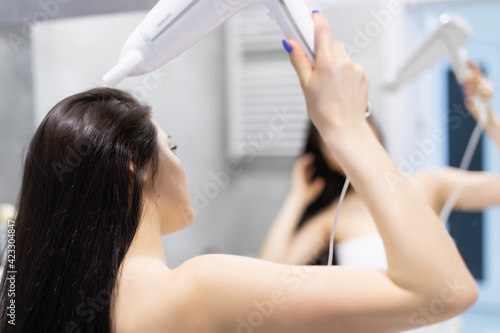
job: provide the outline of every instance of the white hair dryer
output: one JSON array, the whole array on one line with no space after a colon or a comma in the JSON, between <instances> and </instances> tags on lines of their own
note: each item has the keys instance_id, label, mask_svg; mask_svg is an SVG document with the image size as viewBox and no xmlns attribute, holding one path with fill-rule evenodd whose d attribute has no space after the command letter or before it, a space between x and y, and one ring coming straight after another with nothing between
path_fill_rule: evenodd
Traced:
<instances>
[{"instance_id":1,"label":"white hair dryer","mask_svg":"<svg viewBox=\"0 0 500 333\"><path fill-rule=\"evenodd\" d=\"M468 56L464 44L471 35L472 31L469 25L464 19L453 15L443 14L440 18L440 24L416 49L408 58L396 72L388 73L385 78L385 89L395 89L404 83L412 79L441 58L447 56L450 58L452 68L459 83L463 83L471 74L470 70L467 65Z\"/></svg>"},{"instance_id":2,"label":"white hair dryer","mask_svg":"<svg viewBox=\"0 0 500 333\"><path fill-rule=\"evenodd\" d=\"M285 36L299 43L313 64L315 57L315 44L314 23L311 16L311 12L302 0L160 0L133 32L124 45L118 64L105 75L103 79L108 86L115 86L128 76L140 75L156 70L185 51L212 30L224 22L240 10L250 5L259 4L267 6L270 11L269 16L277 21Z\"/></svg>"}]
</instances>

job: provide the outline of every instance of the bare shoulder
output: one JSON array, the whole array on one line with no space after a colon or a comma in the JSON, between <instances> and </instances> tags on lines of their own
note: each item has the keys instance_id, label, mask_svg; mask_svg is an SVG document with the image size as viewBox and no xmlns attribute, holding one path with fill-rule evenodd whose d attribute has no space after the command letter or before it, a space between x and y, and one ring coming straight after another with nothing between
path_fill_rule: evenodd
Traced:
<instances>
[{"instance_id":1,"label":"bare shoulder","mask_svg":"<svg viewBox=\"0 0 500 333\"><path fill-rule=\"evenodd\" d=\"M147 332L184 331L196 331L204 328L203 318L200 314L192 317L191 304L196 298L195 289L192 284L193 278L183 270L176 269L170 270L163 263L147 258L136 258L127 262L123 265L121 273L117 280L114 308L114 324L116 333L123 333L143 331Z\"/></svg>"},{"instance_id":2,"label":"bare shoulder","mask_svg":"<svg viewBox=\"0 0 500 333\"><path fill-rule=\"evenodd\" d=\"M436 212L439 212L444 204L443 200L443 191L445 186L448 182L450 175L455 173L456 169L448 167L443 167L439 168L434 168L421 171L410 177L410 180L413 184L425 197Z\"/></svg>"},{"instance_id":3,"label":"bare shoulder","mask_svg":"<svg viewBox=\"0 0 500 333\"><path fill-rule=\"evenodd\" d=\"M190 259L177 268L170 270L160 262L145 258L132 261L123 266L122 273L118 280L114 314L115 332L123 333L143 331L152 333L169 331L176 332L220 332L233 325L231 321L235 316L230 315L231 311L241 307L237 299L250 299L250 296L265 298L271 296L262 291L259 296L258 289L248 288L250 281L257 283L262 277L262 272L266 273L265 284L279 283L282 277L282 265L272 263L257 259L228 255L204 255Z\"/></svg>"},{"instance_id":4,"label":"bare shoulder","mask_svg":"<svg viewBox=\"0 0 500 333\"><path fill-rule=\"evenodd\" d=\"M424 190L429 191L427 190L432 190L439 186L444 177L451 172L453 172L454 169L446 167L441 167L437 168L433 168L423 170L409 177L410 181L418 188L416 189Z\"/></svg>"},{"instance_id":5,"label":"bare shoulder","mask_svg":"<svg viewBox=\"0 0 500 333\"><path fill-rule=\"evenodd\" d=\"M239 275L246 277L250 274L255 273L255 270L264 269L269 272L275 271L280 273L285 265L283 265L253 258L233 255L216 254L198 256L187 261L176 269L176 273L181 279L185 279L196 285L199 288L221 284L228 280L236 281Z\"/></svg>"}]
</instances>

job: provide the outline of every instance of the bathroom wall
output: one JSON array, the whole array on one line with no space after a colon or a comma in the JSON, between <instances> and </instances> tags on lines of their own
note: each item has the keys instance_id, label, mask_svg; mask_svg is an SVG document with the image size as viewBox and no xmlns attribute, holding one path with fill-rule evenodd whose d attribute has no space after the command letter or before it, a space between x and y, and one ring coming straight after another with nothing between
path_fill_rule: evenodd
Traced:
<instances>
[{"instance_id":1,"label":"bathroom wall","mask_svg":"<svg viewBox=\"0 0 500 333\"><path fill-rule=\"evenodd\" d=\"M18 43L11 37L21 33L21 27L0 27L0 144L0 203L15 204L20 186L21 178L21 169L23 152L27 146L28 141L34 130L33 115L33 97L31 71L31 46L29 42Z\"/></svg>"}]
</instances>

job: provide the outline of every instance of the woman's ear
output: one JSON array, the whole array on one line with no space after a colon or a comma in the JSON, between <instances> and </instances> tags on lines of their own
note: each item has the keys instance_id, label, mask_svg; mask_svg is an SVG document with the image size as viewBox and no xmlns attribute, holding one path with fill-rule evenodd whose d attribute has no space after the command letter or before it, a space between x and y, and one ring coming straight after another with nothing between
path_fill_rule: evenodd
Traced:
<instances>
[{"instance_id":1,"label":"woman's ear","mask_svg":"<svg viewBox=\"0 0 500 333\"><path fill-rule=\"evenodd\" d=\"M130 175L135 177L135 166L133 162L131 161L130 160L129 165Z\"/></svg>"},{"instance_id":2,"label":"woman's ear","mask_svg":"<svg viewBox=\"0 0 500 333\"><path fill-rule=\"evenodd\" d=\"M136 173L136 165L131 161L130 160L129 167L129 173L131 180L131 181L135 181ZM151 167L148 167L143 176L143 180L145 184L146 183L152 178L152 172Z\"/></svg>"}]
</instances>

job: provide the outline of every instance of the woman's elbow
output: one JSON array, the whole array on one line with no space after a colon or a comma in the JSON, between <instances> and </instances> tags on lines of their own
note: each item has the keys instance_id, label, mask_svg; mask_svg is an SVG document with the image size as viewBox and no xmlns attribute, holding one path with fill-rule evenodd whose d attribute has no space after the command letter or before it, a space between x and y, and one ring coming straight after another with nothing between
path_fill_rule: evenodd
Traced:
<instances>
[{"instance_id":1,"label":"woman's elbow","mask_svg":"<svg viewBox=\"0 0 500 333\"><path fill-rule=\"evenodd\" d=\"M453 316L461 314L467 311L471 307L475 304L478 299L479 295L479 290L474 278L470 277L464 282L458 279L446 281L445 286L441 293L441 300L449 306L449 311Z\"/></svg>"},{"instance_id":2,"label":"woman's elbow","mask_svg":"<svg viewBox=\"0 0 500 333\"><path fill-rule=\"evenodd\" d=\"M468 289L463 301L464 311L464 312L475 304L479 297L479 289L477 284L474 279L471 279Z\"/></svg>"}]
</instances>

